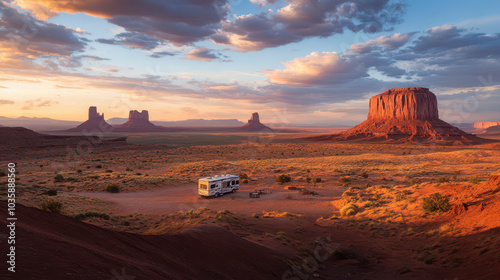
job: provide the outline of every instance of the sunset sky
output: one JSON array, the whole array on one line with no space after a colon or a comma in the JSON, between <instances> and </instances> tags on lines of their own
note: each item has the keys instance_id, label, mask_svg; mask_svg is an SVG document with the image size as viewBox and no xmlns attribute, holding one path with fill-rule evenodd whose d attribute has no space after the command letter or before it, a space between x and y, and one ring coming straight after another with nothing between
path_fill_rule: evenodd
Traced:
<instances>
[{"instance_id":1,"label":"sunset sky","mask_svg":"<svg viewBox=\"0 0 500 280\"><path fill-rule=\"evenodd\" d=\"M96 106L107 118L128 116L128 110L149 110L151 120L179 120L195 118L213 119L230 118L246 120L254 110L260 113L262 121L296 124L355 124L366 118L369 97L393 87L421 86L430 88L438 97L441 118L452 123L488 120L500 122L500 1L396 1L374 0L353 1L331 0L68 0L0 0L0 117L46 117L65 120L85 120L89 106Z\"/></svg>"}]
</instances>

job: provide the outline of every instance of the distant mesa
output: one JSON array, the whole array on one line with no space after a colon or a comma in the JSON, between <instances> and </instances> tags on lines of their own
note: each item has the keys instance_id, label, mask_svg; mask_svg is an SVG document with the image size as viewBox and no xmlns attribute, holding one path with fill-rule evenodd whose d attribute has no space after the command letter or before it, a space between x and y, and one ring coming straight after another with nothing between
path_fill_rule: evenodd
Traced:
<instances>
[{"instance_id":1,"label":"distant mesa","mask_svg":"<svg viewBox=\"0 0 500 280\"><path fill-rule=\"evenodd\" d=\"M106 122L104 118L104 114L98 114L96 106L89 107L89 119L85 122L72 129L66 130L63 132L77 132L93 134L96 133L127 132L165 132L170 130L164 127L154 125L154 124L149 121L149 115L148 111L144 110L141 112L135 110L129 111L129 119L125 123L116 126L112 126Z\"/></svg>"},{"instance_id":2,"label":"distant mesa","mask_svg":"<svg viewBox=\"0 0 500 280\"><path fill-rule=\"evenodd\" d=\"M390 89L381 94L371 97L369 103L369 112L367 120L360 124L340 134L330 136L320 140L331 139L340 140L377 141L404 142L416 142L425 143L432 142L446 144L472 144L487 141L465 132L439 119L438 106L436 97L428 88L418 87L409 87L405 88L400 88Z\"/></svg>"},{"instance_id":3,"label":"distant mesa","mask_svg":"<svg viewBox=\"0 0 500 280\"><path fill-rule=\"evenodd\" d=\"M265 125L260 122L259 114L256 112L254 113L253 113L251 117L248 121L248 123L241 127L242 130L251 131L272 131L272 129Z\"/></svg>"},{"instance_id":4,"label":"distant mesa","mask_svg":"<svg viewBox=\"0 0 500 280\"><path fill-rule=\"evenodd\" d=\"M475 122L473 125L474 128L485 129L489 128L490 127L496 126L500 126L500 122L493 122L487 121L485 122Z\"/></svg>"},{"instance_id":5,"label":"distant mesa","mask_svg":"<svg viewBox=\"0 0 500 280\"><path fill-rule=\"evenodd\" d=\"M94 133L100 132L102 133L114 131L114 127L110 125L106 122L104 118L104 114L99 114L97 111L97 107L91 106L89 109L88 120L74 128L66 130L64 131L69 132L77 132Z\"/></svg>"},{"instance_id":6,"label":"distant mesa","mask_svg":"<svg viewBox=\"0 0 500 280\"><path fill-rule=\"evenodd\" d=\"M123 124L116 126L114 131L117 132L164 132L168 130L164 127L157 126L149 121L149 114L147 110L144 110L140 112L136 110L131 110L129 113L129 118L127 122Z\"/></svg>"}]
</instances>

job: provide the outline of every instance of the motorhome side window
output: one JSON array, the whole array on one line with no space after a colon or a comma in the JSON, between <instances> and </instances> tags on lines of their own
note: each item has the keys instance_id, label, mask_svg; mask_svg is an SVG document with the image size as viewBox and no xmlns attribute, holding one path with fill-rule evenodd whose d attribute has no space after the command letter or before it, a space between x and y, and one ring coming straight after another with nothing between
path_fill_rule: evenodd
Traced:
<instances>
[{"instance_id":1,"label":"motorhome side window","mask_svg":"<svg viewBox=\"0 0 500 280\"><path fill-rule=\"evenodd\" d=\"M235 181L231 181L231 185L235 185Z\"/></svg>"},{"instance_id":2,"label":"motorhome side window","mask_svg":"<svg viewBox=\"0 0 500 280\"><path fill-rule=\"evenodd\" d=\"M207 185L205 184L201 184L200 187L202 189L207 189Z\"/></svg>"},{"instance_id":3,"label":"motorhome side window","mask_svg":"<svg viewBox=\"0 0 500 280\"><path fill-rule=\"evenodd\" d=\"M239 185L239 180L238 181L237 179L236 184Z\"/></svg>"},{"instance_id":4,"label":"motorhome side window","mask_svg":"<svg viewBox=\"0 0 500 280\"><path fill-rule=\"evenodd\" d=\"M216 186L217 185L213 184L209 187L212 189L216 188Z\"/></svg>"}]
</instances>

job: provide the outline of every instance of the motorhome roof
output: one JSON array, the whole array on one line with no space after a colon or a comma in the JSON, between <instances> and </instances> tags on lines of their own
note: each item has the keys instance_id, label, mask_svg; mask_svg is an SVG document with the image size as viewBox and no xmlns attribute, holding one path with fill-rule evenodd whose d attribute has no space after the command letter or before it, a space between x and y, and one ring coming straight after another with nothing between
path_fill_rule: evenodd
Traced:
<instances>
[{"instance_id":1,"label":"motorhome roof","mask_svg":"<svg viewBox=\"0 0 500 280\"><path fill-rule=\"evenodd\" d=\"M198 179L201 180L206 180L208 181L219 180L233 178L239 178L239 176L235 175L228 174L225 174L221 175L217 175L213 177L207 177Z\"/></svg>"}]
</instances>

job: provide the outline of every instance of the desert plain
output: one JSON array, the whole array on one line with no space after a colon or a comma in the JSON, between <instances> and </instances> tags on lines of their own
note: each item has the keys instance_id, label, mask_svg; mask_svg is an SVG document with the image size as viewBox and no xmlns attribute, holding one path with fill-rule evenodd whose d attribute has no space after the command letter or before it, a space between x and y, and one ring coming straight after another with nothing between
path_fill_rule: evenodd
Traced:
<instances>
[{"instance_id":1,"label":"desert plain","mask_svg":"<svg viewBox=\"0 0 500 280\"><path fill-rule=\"evenodd\" d=\"M19 249L25 265L37 262L37 269L51 269L55 264L54 279L66 275L78 280L105 276L109 278L122 268L137 279L156 277L167 279L194 279L197 269L206 270L199 260L191 272L173 273L169 267L148 270L147 265L131 258L129 248L115 247L116 251L98 245L96 239L109 244L126 234L132 248L140 247L137 239L156 237L170 239L186 235L217 251L247 241L252 244L237 250L244 262L258 262L251 273L231 274L230 269L213 269L211 278L258 279L494 279L499 276L500 245L498 216L500 209L500 143L490 143L464 146L428 144L310 141L315 134L295 133L144 133L131 135L125 140L115 135L104 136L100 139L80 137L54 144L48 148L30 140L13 142L2 151L9 154L10 160L1 159L0 164L5 167L12 159L17 165L17 202L23 205L18 211L26 213L26 219L33 219L33 223L19 223L20 230L37 233L30 240L32 248ZM240 176L240 190L217 198L204 198L197 194L197 179L218 174L235 174ZM436 193L447 198L450 205L443 211L423 211L424 200ZM154 238L146 254L154 254L155 249L167 254L169 249L155 244ZM89 269L93 261L84 257L87 251L91 251L100 264L98 269ZM231 253L219 258L227 266L232 266ZM248 193L262 191L260 198L251 198ZM49 207L59 201L62 208L55 210ZM198 251L183 248L195 256ZM268 250L265 256L257 252L262 249ZM52 248L48 239L58 243ZM277 176L285 179L278 183ZM274 263L268 262L271 254ZM4 190L2 200L7 198ZM47 210L42 211L24 206Z\"/></svg>"}]
</instances>

